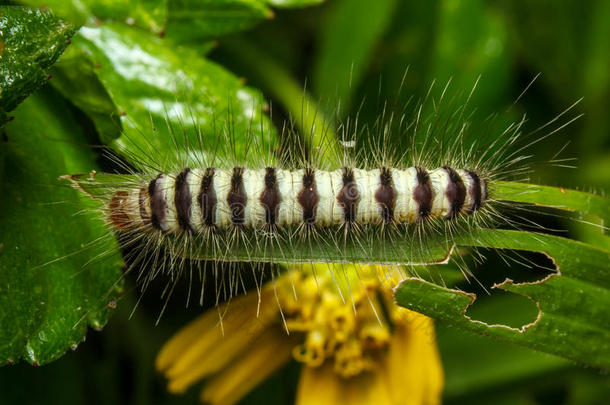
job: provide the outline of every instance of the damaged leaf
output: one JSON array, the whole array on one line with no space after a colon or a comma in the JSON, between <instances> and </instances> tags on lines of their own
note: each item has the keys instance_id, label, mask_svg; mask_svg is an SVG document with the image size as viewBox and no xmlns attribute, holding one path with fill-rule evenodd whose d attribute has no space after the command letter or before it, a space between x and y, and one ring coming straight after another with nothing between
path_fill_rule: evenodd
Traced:
<instances>
[{"instance_id":1,"label":"damaged leaf","mask_svg":"<svg viewBox=\"0 0 610 405\"><path fill-rule=\"evenodd\" d=\"M554 236L520 231L486 229L457 241L459 246L466 246L541 252L553 260L557 268L557 274L553 274L540 281L516 283L509 279L494 287L522 295L535 302L539 310L538 319L517 329L502 325L490 325L470 318L465 312L477 297L473 294L443 287L415 278L409 278L396 288L395 297L398 304L467 330L481 334L492 336L544 352L553 354L585 364L602 368L610 368L610 313L607 308L610 301L610 282L608 275L610 252L576 241Z\"/></svg>"}]
</instances>

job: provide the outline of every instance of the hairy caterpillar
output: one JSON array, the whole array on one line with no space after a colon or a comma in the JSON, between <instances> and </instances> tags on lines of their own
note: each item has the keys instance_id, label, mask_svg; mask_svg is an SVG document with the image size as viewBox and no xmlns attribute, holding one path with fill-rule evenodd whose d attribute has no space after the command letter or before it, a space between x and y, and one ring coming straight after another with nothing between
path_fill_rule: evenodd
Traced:
<instances>
[{"instance_id":1,"label":"hairy caterpillar","mask_svg":"<svg viewBox=\"0 0 610 405\"><path fill-rule=\"evenodd\" d=\"M351 227L370 224L399 225L414 223L432 218L454 219L460 215L472 214L482 206L487 198L486 183L475 172L445 167L429 171L423 168L410 168L403 170L384 167L372 170L353 169L348 167L334 171L320 171L310 168L293 171L273 168L253 169L238 167L228 170L209 167L204 170L186 168L176 175L161 174L135 191L117 191L111 198L107 208L112 225L119 230L136 229L141 232L161 232L165 234L196 233L211 236L221 231L241 232L248 227L260 232L276 232L278 227Z\"/></svg>"},{"instance_id":2,"label":"hairy caterpillar","mask_svg":"<svg viewBox=\"0 0 610 405\"><path fill-rule=\"evenodd\" d=\"M414 265L448 262L456 238L472 229L500 222L515 224L499 211L508 204L494 197L494 185L498 180L517 177L529 171L522 150L566 126L565 122L541 137L521 143L523 119L504 128L473 137L463 111L445 116L435 113L422 120L420 105L412 118L405 115L384 117L376 128L362 130L345 123L338 126L342 141L330 135L322 147L308 149L298 141L288 153L267 147L263 139L252 136L245 151L238 151L229 125L218 134L173 135L172 144L177 145L177 157L167 160L158 159L159 153L153 145L132 145L131 161L136 161L135 168L118 161L129 173L121 175L97 174L63 176L78 189L101 201L101 215L125 247L145 246L134 250L131 268L148 267L149 271L141 275L145 285L158 274L167 273L174 282L184 272L206 271L209 262L213 267L218 298L220 285L228 286L228 296L233 295L240 284L241 274L230 263L228 272L218 266L221 262L261 264L314 262L329 263L364 263ZM354 150L362 131L374 134L373 157L364 157L362 150ZM402 131L409 147L401 154L388 145L387 134L392 131Z\"/></svg>"}]
</instances>

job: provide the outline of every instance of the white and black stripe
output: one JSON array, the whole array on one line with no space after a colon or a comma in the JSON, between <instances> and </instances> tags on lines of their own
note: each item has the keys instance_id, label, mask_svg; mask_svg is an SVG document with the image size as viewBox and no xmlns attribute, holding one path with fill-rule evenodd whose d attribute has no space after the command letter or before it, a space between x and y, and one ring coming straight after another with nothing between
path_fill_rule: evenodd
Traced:
<instances>
[{"instance_id":1,"label":"white and black stripe","mask_svg":"<svg viewBox=\"0 0 610 405\"><path fill-rule=\"evenodd\" d=\"M188 177L190 173L190 169L186 168L175 178L175 193L174 204L178 223L181 229L188 232L192 232L193 230L191 219L192 199L188 181Z\"/></svg>"},{"instance_id":2,"label":"white and black stripe","mask_svg":"<svg viewBox=\"0 0 610 405\"><path fill-rule=\"evenodd\" d=\"M163 184L166 176L160 173L156 178L149 183L148 191L150 198L149 197L151 216L151 223L153 228L165 232L170 231L166 221L167 211L167 206Z\"/></svg>"},{"instance_id":3,"label":"white and black stripe","mask_svg":"<svg viewBox=\"0 0 610 405\"><path fill-rule=\"evenodd\" d=\"M484 205L487 198L487 182L475 172L445 167L429 170L419 167L413 167L402 170L387 167L371 170L345 168L333 171L324 171L308 168L292 171L270 167L254 170L238 167L228 170L214 168L198 169L185 169L176 175L162 174L132 193L120 190L109 200L110 221L119 229L134 228L156 230L166 233L215 231L224 229L265 228L272 231L289 226L310 226L321 227L375 224L401 224L422 222L432 218L442 218L449 220L476 212Z\"/></svg>"}]
</instances>

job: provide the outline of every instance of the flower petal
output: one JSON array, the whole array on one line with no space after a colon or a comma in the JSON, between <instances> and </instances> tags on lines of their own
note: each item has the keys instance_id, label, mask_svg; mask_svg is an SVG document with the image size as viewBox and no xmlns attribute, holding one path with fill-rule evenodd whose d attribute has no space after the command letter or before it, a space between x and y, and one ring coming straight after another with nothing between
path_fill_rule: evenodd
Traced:
<instances>
[{"instance_id":1,"label":"flower petal","mask_svg":"<svg viewBox=\"0 0 610 405\"><path fill-rule=\"evenodd\" d=\"M219 370L231 361L246 347L261 334L270 323L275 320L278 310L277 304L274 298L272 288L266 288L261 291L261 303L260 312L257 318L258 294L252 293L235 298L231 302L220 309L221 314L226 308L226 313L222 319L222 329L220 325L219 313L215 311L208 311L180 331L169 340L161 350L157 358L156 365L158 370L163 372L169 380L168 390L172 392L182 392L195 382Z\"/></svg>"},{"instance_id":2,"label":"flower petal","mask_svg":"<svg viewBox=\"0 0 610 405\"><path fill-rule=\"evenodd\" d=\"M332 363L328 361L321 367L303 367L296 400L298 405L342 403L356 404L411 404L416 405L427 404L431 405L440 403L443 386L443 371L435 341L433 321L426 316L400 308L401 313L393 331L388 352L381 354L381 358L374 371L364 372L354 377L342 378L333 370Z\"/></svg>"},{"instance_id":3,"label":"flower petal","mask_svg":"<svg viewBox=\"0 0 610 405\"><path fill-rule=\"evenodd\" d=\"M295 335L287 335L285 331L279 327L266 329L256 341L252 342L251 347L243 352L241 356L235 360L219 374L207 381L201 393L200 398L202 402L216 405L233 404L238 401L253 388L290 360L292 350L298 339Z\"/></svg>"},{"instance_id":4,"label":"flower petal","mask_svg":"<svg viewBox=\"0 0 610 405\"><path fill-rule=\"evenodd\" d=\"M381 374L373 372L365 372L353 377L344 378L335 373L332 362L326 362L322 367L313 367L303 366L298 387L296 405L338 404L343 403L352 405L385 404L392 404L388 387Z\"/></svg>"},{"instance_id":5,"label":"flower petal","mask_svg":"<svg viewBox=\"0 0 610 405\"><path fill-rule=\"evenodd\" d=\"M418 313L400 308L401 312L405 311L401 321L397 322L393 332L389 350L386 356L384 374L390 390L394 404L440 404L444 381L442 366L436 345L433 320Z\"/></svg>"}]
</instances>

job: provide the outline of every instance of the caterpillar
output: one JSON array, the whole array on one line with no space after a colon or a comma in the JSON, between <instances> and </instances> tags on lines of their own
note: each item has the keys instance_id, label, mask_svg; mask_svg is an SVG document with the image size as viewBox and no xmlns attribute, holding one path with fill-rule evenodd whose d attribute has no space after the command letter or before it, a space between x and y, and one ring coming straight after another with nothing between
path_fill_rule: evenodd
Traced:
<instances>
[{"instance_id":1,"label":"caterpillar","mask_svg":"<svg viewBox=\"0 0 610 405\"><path fill-rule=\"evenodd\" d=\"M503 129L474 134L462 108L445 115L434 113L422 120L420 104L412 118L384 116L375 128L359 129L342 122L335 131L327 130L321 147L305 148L312 140L295 139L292 133L281 138L295 144L287 153L284 146L276 149L266 143L265 135L250 135L246 148L242 150L236 145L230 123L218 134L176 134L170 129L177 155L165 161L153 144L143 145L135 143L128 148L130 166L114 155L113 160L126 170L126 174L93 173L61 176L76 188L101 201L99 213L132 257L128 271L138 268L145 288L158 274L167 274L172 281L167 289L169 296L182 273L199 274L204 284L208 267L213 269L218 302L222 289L229 298L243 283L236 262L249 263L259 286L264 275L255 269L282 263L359 263L412 266L409 272L417 274L417 266L455 261L467 277L470 271L453 253L455 239L473 229L502 223L514 226L519 223L501 211L515 206L495 197L494 187L497 180L520 177L531 170L522 151L566 126L563 122L543 136L521 143L524 119L508 124ZM393 131L402 131L408 147L403 153L390 146L387 137ZM357 149L362 133L374 134L370 148ZM363 156L362 150L373 151L373 158Z\"/></svg>"},{"instance_id":2,"label":"caterpillar","mask_svg":"<svg viewBox=\"0 0 610 405\"><path fill-rule=\"evenodd\" d=\"M429 171L420 167L412 167L405 170L384 167L372 170L345 168L333 171L326 171L309 168L293 171L268 167L264 169L250 169L238 167L229 170L216 168L196 169L185 168L178 174L159 174L148 183L133 191L120 190L113 195L108 204L111 224L118 230L137 229L142 232L160 231L165 234L192 233L212 235L220 230L242 231L247 227L263 232L275 232L278 227L350 227L367 224L400 225L414 223L432 218L451 220L459 216L472 214L483 206L487 198L486 181L474 172L446 166Z\"/></svg>"}]
</instances>

